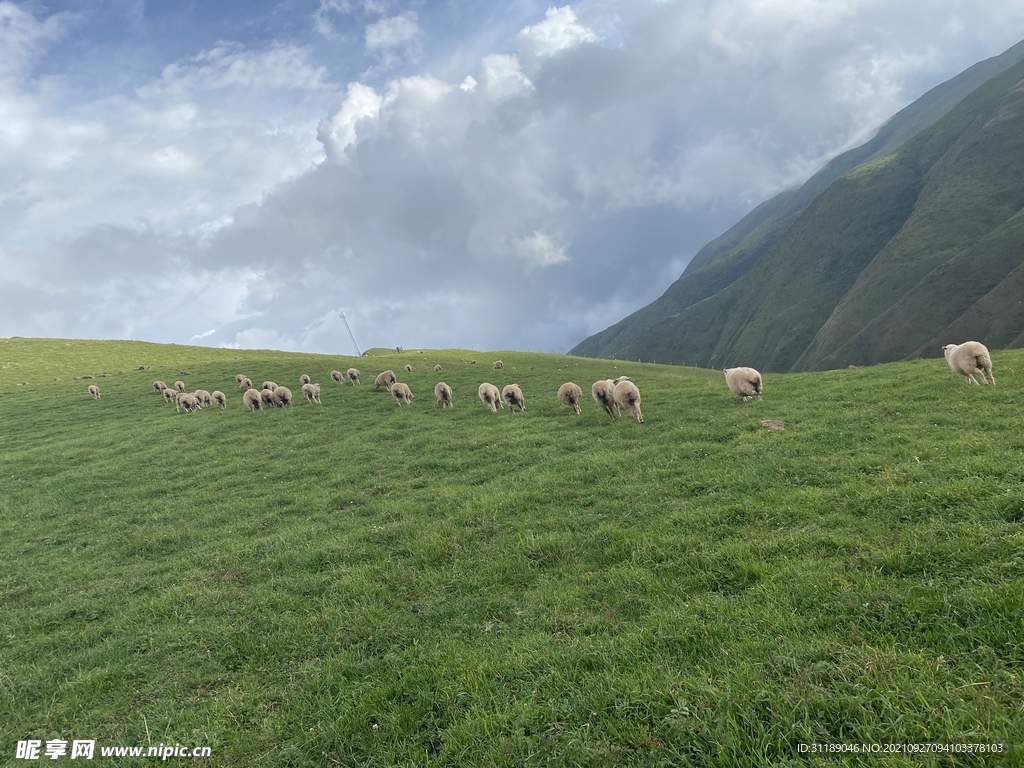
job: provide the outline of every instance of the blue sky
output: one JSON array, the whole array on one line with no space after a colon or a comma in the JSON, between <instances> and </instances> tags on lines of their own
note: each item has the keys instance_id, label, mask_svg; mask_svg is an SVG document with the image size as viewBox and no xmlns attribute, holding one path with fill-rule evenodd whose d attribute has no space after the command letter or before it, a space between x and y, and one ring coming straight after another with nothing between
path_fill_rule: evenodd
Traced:
<instances>
[{"instance_id":1,"label":"blue sky","mask_svg":"<svg viewBox=\"0 0 1024 768\"><path fill-rule=\"evenodd\" d=\"M574 4L341 0L222 2L0 2L0 336L71 336L349 353L349 342L337 314L344 308L362 345L562 351L659 296L699 248L764 199L807 178L830 157L866 139L885 119L935 85L1024 38L1024 3L945 0L898 4L876 0L591 0Z\"/></svg>"}]
</instances>

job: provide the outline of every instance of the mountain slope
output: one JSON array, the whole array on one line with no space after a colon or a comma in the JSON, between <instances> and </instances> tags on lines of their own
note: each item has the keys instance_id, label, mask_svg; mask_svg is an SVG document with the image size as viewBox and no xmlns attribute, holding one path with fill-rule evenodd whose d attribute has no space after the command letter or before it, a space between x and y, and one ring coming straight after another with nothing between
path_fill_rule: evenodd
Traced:
<instances>
[{"instance_id":1,"label":"mountain slope","mask_svg":"<svg viewBox=\"0 0 1024 768\"><path fill-rule=\"evenodd\" d=\"M691 261L682 275L660 298L605 330L588 338L571 350L572 354L610 357L636 355L636 341L658 324L713 295L745 274L771 248L813 201L849 170L888 154L940 118L986 81L1024 59L1023 40L999 56L981 62L930 91L890 119L869 142L835 158L797 190L788 190L761 204L725 233L704 247ZM687 348L682 357L696 360L702 356Z\"/></svg>"}]
</instances>

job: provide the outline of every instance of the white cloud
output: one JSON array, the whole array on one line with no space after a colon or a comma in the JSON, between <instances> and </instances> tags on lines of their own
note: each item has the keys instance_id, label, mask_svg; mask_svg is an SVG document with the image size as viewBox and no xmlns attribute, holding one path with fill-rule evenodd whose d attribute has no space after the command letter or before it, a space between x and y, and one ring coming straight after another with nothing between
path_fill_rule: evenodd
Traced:
<instances>
[{"instance_id":1,"label":"white cloud","mask_svg":"<svg viewBox=\"0 0 1024 768\"><path fill-rule=\"evenodd\" d=\"M593 31L579 23L576 14L569 5L559 8L552 7L548 9L544 20L535 25L524 28L516 38L516 44L521 53L542 57L548 57L586 42L595 42L599 39Z\"/></svg>"},{"instance_id":2,"label":"white cloud","mask_svg":"<svg viewBox=\"0 0 1024 768\"><path fill-rule=\"evenodd\" d=\"M529 268L545 268L567 262L571 259L566 253L565 246L555 238L541 231L535 231L530 236L518 238L513 242L516 255L527 264Z\"/></svg>"},{"instance_id":3,"label":"white cloud","mask_svg":"<svg viewBox=\"0 0 1024 768\"><path fill-rule=\"evenodd\" d=\"M356 144L358 140L357 127L361 124L374 123L378 117L383 100L373 88L357 82L349 84L346 98L338 109L319 124L317 134L318 140L323 144L326 156L331 161L339 164L346 162L346 150Z\"/></svg>"},{"instance_id":4,"label":"white cloud","mask_svg":"<svg viewBox=\"0 0 1024 768\"><path fill-rule=\"evenodd\" d=\"M491 54L481 59L481 79L484 91L493 98L497 100L503 100L530 90L533 86L528 77L523 73L518 56L511 54Z\"/></svg>"},{"instance_id":5,"label":"white cloud","mask_svg":"<svg viewBox=\"0 0 1024 768\"><path fill-rule=\"evenodd\" d=\"M395 48L407 45L420 36L421 32L417 22L416 12L408 11L394 17L386 18L367 26L365 32L365 45L367 50L373 52L387 52Z\"/></svg>"}]
</instances>

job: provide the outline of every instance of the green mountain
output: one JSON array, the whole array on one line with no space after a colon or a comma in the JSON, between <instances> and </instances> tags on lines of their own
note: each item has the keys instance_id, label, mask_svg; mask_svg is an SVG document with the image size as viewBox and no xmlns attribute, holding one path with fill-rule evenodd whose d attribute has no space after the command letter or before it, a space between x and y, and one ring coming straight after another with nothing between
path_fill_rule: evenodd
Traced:
<instances>
[{"instance_id":1,"label":"green mountain","mask_svg":"<svg viewBox=\"0 0 1024 768\"><path fill-rule=\"evenodd\" d=\"M775 371L831 368L937 354L941 344L973 337L995 346L1019 345L1024 327L1012 286L1024 279L1015 269L1024 261L1021 210L1024 200L1022 105L1024 41L999 56L976 65L929 92L893 117L868 143L835 158L798 190L789 190L764 203L697 254L680 278L658 300L575 347L572 355L627 358L718 367L743 363Z\"/></svg>"}]
</instances>

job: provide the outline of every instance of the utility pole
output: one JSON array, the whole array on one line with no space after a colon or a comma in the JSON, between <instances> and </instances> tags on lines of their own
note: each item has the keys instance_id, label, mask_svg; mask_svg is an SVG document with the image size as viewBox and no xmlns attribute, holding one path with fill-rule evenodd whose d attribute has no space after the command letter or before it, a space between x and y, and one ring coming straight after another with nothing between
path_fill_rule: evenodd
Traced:
<instances>
[{"instance_id":1,"label":"utility pole","mask_svg":"<svg viewBox=\"0 0 1024 768\"><path fill-rule=\"evenodd\" d=\"M357 356L361 357L362 353L360 351L357 343L353 333L348 323L344 311L339 312L341 318L343 321L357 353Z\"/></svg>"}]
</instances>

